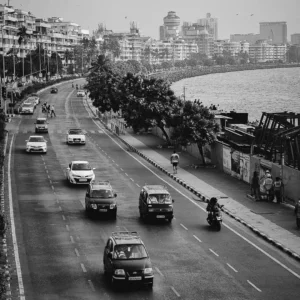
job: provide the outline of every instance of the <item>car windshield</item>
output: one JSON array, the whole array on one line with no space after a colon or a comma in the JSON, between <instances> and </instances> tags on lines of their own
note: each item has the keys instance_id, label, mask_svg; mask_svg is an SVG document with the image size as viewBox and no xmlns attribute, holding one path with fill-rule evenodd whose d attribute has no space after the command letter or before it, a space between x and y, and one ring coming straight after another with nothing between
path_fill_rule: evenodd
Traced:
<instances>
[{"instance_id":1,"label":"car windshield","mask_svg":"<svg viewBox=\"0 0 300 300\"><path fill-rule=\"evenodd\" d=\"M141 244L123 244L121 245L117 245L114 247L113 258L114 259L118 260L139 259L147 258L148 256L144 246Z\"/></svg>"},{"instance_id":2,"label":"car windshield","mask_svg":"<svg viewBox=\"0 0 300 300\"><path fill-rule=\"evenodd\" d=\"M72 170L91 170L91 168L89 164L87 163L74 163L72 166Z\"/></svg>"},{"instance_id":3,"label":"car windshield","mask_svg":"<svg viewBox=\"0 0 300 300\"><path fill-rule=\"evenodd\" d=\"M32 107L32 104L30 103L25 103L24 102L23 107Z\"/></svg>"},{"instance_id":4,"label":"car windshield","mask_svg":"<svg viewBox=\"0 0 300 300\"><path fill-rule=\"evenodd\" d=\"M107 190L103 189L104 190L93 190L91 193L91 197L94 198L112 198L113 196L113 194L111 190Z\"/></svg>"},{"instance_id":5,"label":"car windshield","mask_svg":"<svg viewBox=\"0 0 300 300\"><path fill-rule=\"evenodd\" d=\"M29 140L29 142L44 142L45 141L43 137L30 137Z\"/></svg>"},{"instance_id":6,"label":"car windshield","mask_svg":"<svg viewBox=\"0 0 300 300\"><path fill-rule=\"evenodd\" d=\"M84 91L83 90L79 90L78 93L84 93Z\"/></svg>"},{"instance_id":7,"label":"car windshield","mask_svg":"<svg viewBox=\"0 0 300 300\"><path fill-rule=\"evenodd\" d=\"M46 120L38 120L37 119L36 124L45 124L46 122Z\"/></svg>"},{"instance_id":8,"label":"car windshield","mask_svg":"<svg viewBox=\"0 0 300 300\"><path fill-rule=\"evenodd\" d=\"M76 135L83 134L82 130L78 129L71 129L70 131L69 129L69 134L72 135Z\"/></svg>"},{"instance_id":9,"label":"car windshield","mask_svg":"<svg viewBox=\"0 0 300 300\"><path fill-rule=\"evenodd\" d=\"M162 204L167 203L171 203L171 198L170 194L150 194L148 197L148 202L151 203L158 203Z\"/></svg>"}]
</instances>

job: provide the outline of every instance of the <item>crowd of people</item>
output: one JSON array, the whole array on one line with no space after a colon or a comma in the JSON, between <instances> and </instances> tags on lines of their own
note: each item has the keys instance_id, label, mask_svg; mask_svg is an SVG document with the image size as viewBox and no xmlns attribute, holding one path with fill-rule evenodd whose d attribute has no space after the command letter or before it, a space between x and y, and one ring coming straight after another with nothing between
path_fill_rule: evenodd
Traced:
<instances>
[{"instance_id":1,"label":"crowd of people","mask_svg":"<svg viewBox=\"0 0 300 300\"><path fill-rule=\"evenodd\" d=\"M42 108L42 112L47 114L47 119L50 115L51 119L52 117L56 117L56 115L54 105L51 105L46 102L44 104L43 102Z\"/></svg>"}]
</instances>

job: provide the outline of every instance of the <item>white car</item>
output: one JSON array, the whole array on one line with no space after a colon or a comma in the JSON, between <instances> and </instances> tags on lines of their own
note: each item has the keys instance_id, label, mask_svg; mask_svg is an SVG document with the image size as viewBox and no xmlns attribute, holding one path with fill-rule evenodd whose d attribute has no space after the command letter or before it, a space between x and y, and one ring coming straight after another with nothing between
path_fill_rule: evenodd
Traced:
<instances>
[{"instance_id":1,"label":"white car","mask_svg":"<svg viewBox=\"0 0 300 300\"><path fill-rule=\"evenodd\" d=\"M84 97L85 95L85 91L83 90L78 90L77 93L77 97Z\"/></svg>"},{"instance_id":2,"label":"white car","mask_svg":"<svg viewBox=\"0 0 300 300\"><path fill-rule=\"evenodd\" d=\"M86 142L86 139L85 134L82 129L69 129L67 134L67 138L66 140L67 144L83 144L83 146Z\"/></svg>"},{"instance_id":3,"label":"white car","mask_svg":"<svg viewBox=\"0 0 300 300\"><path fill-rule=\"evenodd\" d=\"M33 93L29 95L29 98L34 98L36 101L37 106L40 102L40 98L38 94L34 93Z\"/></svg>"},{"instance_id":4,"label":"white car","mask_svg":"<svg viewBox=\"0 0 300 300\"><path fill-rule=\"evenodd\" d=\"M95 180L94 168L92 168L88 162L89 161L72 161L67 169L67 177L68 181L72 184L89 184L90 182Z\"/></svg>"},{"instance_id":5,"label":"white car","mask_svg":"<svg viewBox=\"0 0 300 300\"><path fill-rule=\"evenodd\" d=\"M35 104L33 103L23 103L23 105L22 105L20 110L20 114L34 114L35 106Z\"/></svg>"},{"instance_id":6,"label":"white car","mask_svg":"<svg viewBox=\"0 0 300 300\"><path fill-rule=\"evenodd\" d=\"M30 136L28 140L26 140L26 152L34 152L47 153L47 142L44 138L43 136Z\"/></svg>"}]
</instances>

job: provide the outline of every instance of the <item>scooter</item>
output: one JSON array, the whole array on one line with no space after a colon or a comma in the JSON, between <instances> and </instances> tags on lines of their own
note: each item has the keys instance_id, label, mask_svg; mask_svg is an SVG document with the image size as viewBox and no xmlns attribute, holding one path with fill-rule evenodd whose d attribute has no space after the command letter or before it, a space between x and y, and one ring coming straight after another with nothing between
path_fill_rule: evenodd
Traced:
<instances>
[{"instance_id":1,"label":"scooter","mask_svg":"<svg viewBox=\"0 0 300 300\"><path fill-rule=\"evenodd\" d=\"M212 212L209 215L207 219L208 223L212 228L216 228L217 231L220 231L221 229L222 217L222 213L220 208L223 207L222 205L221 207L216 209Z\"/></svg>"}]
</instances>

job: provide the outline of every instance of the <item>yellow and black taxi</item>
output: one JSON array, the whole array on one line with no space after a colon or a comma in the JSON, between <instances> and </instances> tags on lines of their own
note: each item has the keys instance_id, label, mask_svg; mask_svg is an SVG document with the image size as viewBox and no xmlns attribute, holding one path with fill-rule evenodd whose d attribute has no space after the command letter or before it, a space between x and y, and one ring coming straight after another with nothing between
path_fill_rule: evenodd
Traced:
<instances>
[{"instance_id":1,"label":"yellow and black taxi","mask_svg":"<svg viewBox=\"0 0 300 300\"><path fill-rule=\"evenodd\" d=\"M106 214L110 216L115 220L117 216L117 205L116 200L117 194L113 190L111 185L109 181L92 181L88 186L85 198L85 208L87 213L95 212L102 213Z\"/></svg>"},{"instance_id":2,"label":"yellow and black taxi","mask_svg":"<svg viewBox=\"0 0 300 300\"><path fill-rule=\"evenodd\" d=\"M174 201L166 187L162 185L144 185L140 193L139 200L139 211L141 219L146 220L150 218L159 219L163 219L168 220L170 223L174 217L173 212L173 205Z\"/></svg>"},{"instance_id":3,"label":"yellow and black taxi","mask_svg":"<svg viewBox=\"0 0 300 300\"><path fill-rule=\"evenodd\" d=\"M152 289L154 277L150 257L143 242L137 232L125 231L120 231L118 232L113 232L111 236L109 237L105 247L103 256L104 272L110 279L113 286L120 284L124 284L137 283L146 285Z\"/></svg>"}]
</instances>

